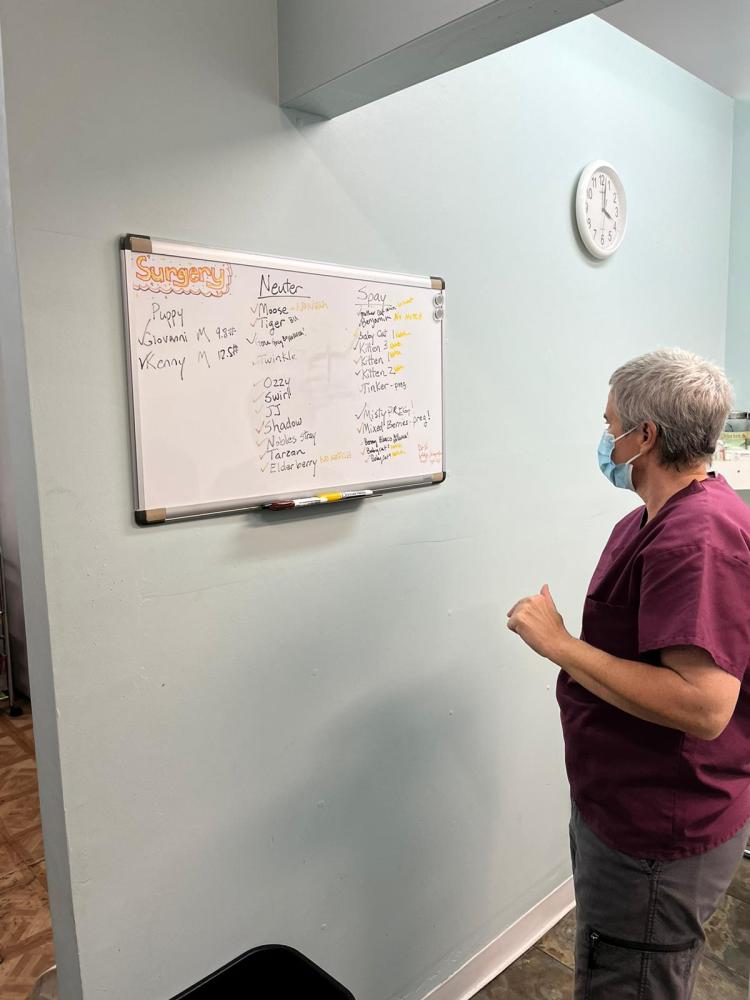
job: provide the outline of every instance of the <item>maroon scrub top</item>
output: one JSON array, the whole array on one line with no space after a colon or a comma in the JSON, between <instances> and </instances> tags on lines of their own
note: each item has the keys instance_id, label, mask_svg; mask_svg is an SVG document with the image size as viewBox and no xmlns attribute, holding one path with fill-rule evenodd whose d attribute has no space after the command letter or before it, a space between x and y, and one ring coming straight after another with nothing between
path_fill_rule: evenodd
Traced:
<instances>
[{"instance_id":1,"label":"maroon scrub top","mask_svg":"<svg viewBox=\"0 0 750 1000\"><path fill-rule=\"evenodd\" d=\"M561 672L557 687L572 796L583 818L604 843L638 859L670 860L706 852L734 836L750 817L750 616L750 510L720 475L694 482L670 498L653 519L647 522L645 507L636 509L617 524L602 554L584 604L582 640L617 657L649 663L660 670L659 651L669 646L692 645L706 649L717 665L743 683L734 715L722 735L710 742L639 719L603 701Z\"/></svg>"}]
</instances>

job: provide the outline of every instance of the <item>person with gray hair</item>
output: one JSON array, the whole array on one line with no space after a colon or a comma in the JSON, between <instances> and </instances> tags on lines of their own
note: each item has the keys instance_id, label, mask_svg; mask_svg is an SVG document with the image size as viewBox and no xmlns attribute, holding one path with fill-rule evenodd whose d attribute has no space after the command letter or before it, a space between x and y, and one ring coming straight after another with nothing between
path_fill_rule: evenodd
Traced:
<instances>
[{"instance_id":1,"label":"person with gray hair","mask_svg":"<svg viewBox=\"0 0 750 1000\"><path fill-rule=\"evenodd\" d=\"M612 374L598 459L603 474L617 487L634 490L644 502L615 526L588 587L580 640L568 633L546 584L539 594L518 601L508 614L508 627L538 653L560 667L557 690L572 800L570 839L577 910L575 1000L690 1000L704 943L704 926L730 882L750 834L750 592L750 511L722 477L707 470L732 403L731 387L721 369L688 351L657 350L626 363Z\"/></svg>"}]
</instances>

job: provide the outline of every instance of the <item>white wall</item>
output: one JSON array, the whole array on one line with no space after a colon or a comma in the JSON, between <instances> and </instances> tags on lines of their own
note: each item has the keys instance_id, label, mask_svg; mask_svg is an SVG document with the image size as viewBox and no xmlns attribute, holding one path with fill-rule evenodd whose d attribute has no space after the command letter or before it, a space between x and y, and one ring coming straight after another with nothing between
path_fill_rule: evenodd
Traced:
<instances>
[{"instance_id":1,"label":"white wall","mask_svg":"<svg viewBox=\"0 0 750 1000\"><path fill-rule=\"evenodd\" d=\"M750 410L750 101L739 101L735 102L731 243L726 357L727 369L735 387L737 409Z\"/></svg>"},{"instance_id":2,"label":"white wall","mask_svg":"<svg viewBox=\"0 0 750 1000\"><path fill-rule=\"evenodd\" d=\"M375 6L364 0L282 0L278 5L279 30L284 42L280 50L281 101L302 94L327 81L350 72L362 64L377 58L400 45L488 5L477 0L433 0L428 5L417 0L383 0Z\"/></svg>"},{"instance_id":3,"label":"white wall","mask_svg":"<svg viewBox=\"0 0 750 1000\"><path fill-rule=\"evenodd\" d=\"M618 2L614 0L502 0L430 0L380 0L376 5L367 0L280 0L277 4L280 103L284 106L329 119L493 53Z\"/></svg>"},{"instance_id":4,"label":"white wall","mask_svg":"<svg viewBox=\"0 0 750 1000\"><path fill-rule=\"evenodd\" d=\"M365 1000L421 996L568 876L567 807L553 671L505 630L505 612L515 599L549 581L572 630L577 628L586 582L613 521L633 502L603 481L594 461L609 373L619 361L666 341L722 358L726 313L732 102L592 17L327 123L297 130L276 105L275 11L271 0L0 1L7 90L11 170L52 654L32 662L34 692L55 694L64 805L46 795L48 847L65 818L82 988L77 988L68 914L53 897L66 999L162 1000L255 943L284 941L302 949ZM246 515L139 530L132 523L125 374L116 237L125 231L446 277L448 290L447 387L448 480L445 485L281 523ZM582 166L603 155L622 171L633 209L627 241L617 257L601 267L583 257L573 231L571 197ZM52 877L63 882L62 860L52 857Z\"/></svg>"},{"instance_id":5,"label":"white wall","mask_svg":"<svg viewBox=\"0 0 750 1000\"><path fill-rule=\"evenodd\" d=\"M726 94L745 100L750 100L750 61L747 54L750 41L750 7L745 3L733 0L660 0L622 0L600 15L609 23L642 42Z\"/></svg>"}]
</instances>

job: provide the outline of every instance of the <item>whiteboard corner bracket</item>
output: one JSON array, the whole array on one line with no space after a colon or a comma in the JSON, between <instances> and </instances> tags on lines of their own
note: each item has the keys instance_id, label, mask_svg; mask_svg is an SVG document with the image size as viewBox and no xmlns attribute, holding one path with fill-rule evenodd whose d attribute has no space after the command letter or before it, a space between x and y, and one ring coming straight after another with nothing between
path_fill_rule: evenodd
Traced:
<instances>
[{"instance_id":1,"label":"whiteboard corner bracket","mask_svg":"<svg viewBox=\"0 0 750 1000\"><path fill-rule=\"evenodd\" d=\"M151 238L147 236L130 233L121 238L121 249L144 253L152 254L152 242Z\"/></svg>"},{"instance_id":2,"label":"whiteboard corner bracket","mask_svg":"<svg viewBox=\"0 0 750 1000\"><path fill-rule=\"evenodd\" d=\"M154 508L152 509L135 511L135 519L137 524L143 526L166 522L166 508Z\"/></svg>"}]
</instances>

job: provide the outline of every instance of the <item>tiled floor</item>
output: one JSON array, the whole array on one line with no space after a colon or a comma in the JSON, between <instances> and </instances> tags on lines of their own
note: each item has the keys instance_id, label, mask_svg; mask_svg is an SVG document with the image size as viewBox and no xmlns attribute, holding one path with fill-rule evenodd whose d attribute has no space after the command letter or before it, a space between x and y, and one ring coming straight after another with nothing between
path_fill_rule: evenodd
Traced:
<instances>
[{"instance_id":1,"label":"tiled floor","mask_svg":"<svg viewBox=\"0 0 750 1000\"><path fill-rule=\"evenodd\" d=\"M0 997L4 1000L26 1000L37 979L54 961L48 905L37 788L32 719L27 703L22 716L13 719L0 710ZM693 1000L747 1000L750 971L750 861L743 860L727 894L707 928L707 947ZM575 927L574 910L539 942L478 994L474 1000L571 1000L573 992L573 942Z\"/></svg>"},{"instance_id":2,"label":"tiled floor","mask_svg":"<svg viewBox=\"0 0 750 1000\"><path fill-rule=\"evenodd\" d=\"M39 811L32 720L29 708L25 705L23 715L12 719L4 708L0 713L0 997L4 1000L28 1000L31 989L39 977L54 961Z\"/></svg>"},{"instance_id":3,"label":"tiled floor","mask_svg":"<svg viewBox=\"0 0 750 1000\"><path fill-rule=\"evenodd\" d=\"M692 1000L748 1000L748 978L750 974L750 860L742 860L732 883L722 903L706 927L707 945ZM573 993L573 946L575 930L575 910L571 912L535 946L477 994L474 1000L571 1000Z\"/></svg>"}]
</instances>

